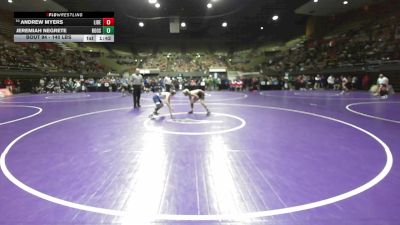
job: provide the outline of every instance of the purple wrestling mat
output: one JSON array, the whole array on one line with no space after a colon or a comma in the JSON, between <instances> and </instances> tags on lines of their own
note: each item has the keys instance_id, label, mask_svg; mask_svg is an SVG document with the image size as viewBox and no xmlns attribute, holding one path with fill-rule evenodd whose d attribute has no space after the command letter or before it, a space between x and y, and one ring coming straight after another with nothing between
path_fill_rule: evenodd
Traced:
<instances>
[{"instance_id":1,"label":"purple wrestling mat","mask_svg":"<svg viewBox=\"0 0 400 225\"><path fill-rule=\"evenodd\" d=\"M400 169L397 162L400 151L400 96L396 95L383 100L364 92L352 92L342 95L338 92L326 91L266 91L259 93L237 92L206 92L205 102L212 114L206 117L204 108L196 102L193 114L186 114L190 109L188 98L179 93L171 99L175 119L170 119L167 107L161 108L159 117L149 119L154 107L151 93L142 94L141 108L133 109L131 96L122 97L120 93L99 93L20 95L0 99L0 143L1 151L0 202L0 224L86 224L158 224L213 224L336 225L398 225L400 220Z\"/></svg>"}]
</instances>

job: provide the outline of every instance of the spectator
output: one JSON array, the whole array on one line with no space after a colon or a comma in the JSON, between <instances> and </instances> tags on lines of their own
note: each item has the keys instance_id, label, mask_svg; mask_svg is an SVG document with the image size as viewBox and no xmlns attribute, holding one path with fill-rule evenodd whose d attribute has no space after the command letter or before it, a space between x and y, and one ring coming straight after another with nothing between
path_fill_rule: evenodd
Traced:
<instances>
[{"instance_id":1,"label":"spectator","mask_svg":"<svg viewBox=\"0 0 400 225\"><path fill-rule=\"evenodd\" d=\"M4 85L6 88L7 89L12 93L14 92L14 82L9 78L11 77L7 77L4 81Z\"/></svg>"}]
</instances>

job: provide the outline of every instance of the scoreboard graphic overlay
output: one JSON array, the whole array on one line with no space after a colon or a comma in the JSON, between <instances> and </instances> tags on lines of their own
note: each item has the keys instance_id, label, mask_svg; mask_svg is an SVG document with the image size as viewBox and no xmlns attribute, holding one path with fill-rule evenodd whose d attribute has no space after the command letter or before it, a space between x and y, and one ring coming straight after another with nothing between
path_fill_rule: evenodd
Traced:
<instances>
[{"instance_id":1,"label":"scoreboard graphic overlay","mask_svg":"<svg viewBox=\"0 0 400 225\"><path fill-rule=\"evenodd\" d=\"M14 12L14 42L114 42L114 27L115 23L114 16L114 12Z\"/></svg>"}]
</instances>

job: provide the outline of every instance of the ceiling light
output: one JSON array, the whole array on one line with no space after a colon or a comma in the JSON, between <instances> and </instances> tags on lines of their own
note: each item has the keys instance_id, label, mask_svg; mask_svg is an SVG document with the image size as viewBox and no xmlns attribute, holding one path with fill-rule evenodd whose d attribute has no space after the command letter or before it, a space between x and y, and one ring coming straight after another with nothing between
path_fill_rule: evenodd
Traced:
<instances>
[{"instance_id":1,"label":"ceiling light","mask_svg":"<svg viewBox=\"0 0 400 225\"><path fill-rule=\"evenodd\" d=\"M261 25L260 30L263 30L265 28L262 26Z\"/></svg>"},{"instance_id":2,"label":"ceiling light","mask_svg":"<svg viewBox=\"0 0 400 225\"><path fill-rule=\"evenodd\" d=\"M140 27L144 27L144 23L143 22L139 22L139 24L138 24Z\"/></svg>"},{"instance_id":3,"label":"ceiling light","mask_svg":"<svg viewBox=\"0 0 400 225\"><path fill-rule=\"evenodd\" d=\"M157 0L149 0L147 1L151 4L153 4L157 3Z\"/></svg>"},{"instance_id":4,"label":"ceiling light","mask_svg":"<svg viewBox=\"0 0 400 225\"><path fill-rule=\"evenodd\" d=\"M272 20L276 21L277 19L278 21L279 17L278 15L274 15L272 18Z\"/></svg>"},{"instance_id":5,"label":"ceiling light","mask_svg":"<svg viewBox=\"0 0 400 225\"><path fill-rule=\"evenodd\" d=\"M207 8L212 8L213 5L210 3L208 3L207 6Z\"/></svg>"},{"instance_id":6,"label":"ceiling light","mask_svg":"<svg viewBox=\"0 0 400 225\"><path fill-rule=\"evenodd\" d=\"M314 0L314 3L317 3L318 1L319 0Z\"/></svg>"},{"instance_id":7,"label":"ceiling light","mask_svg":"<svg viewBox=\"0 0 400 225\"><path fill-rule=\"evenodd\" d=\"M155 6L156 8L160 8L160 4L158 3L156 3Z\"/></svg>"},{"instance_id":8,"label":"ceiling light","mask_svg":"<svg viewBox=\"0 0 400 225\"><path fill-rule=\"evenodd\" d=\"M12 0L8 0L8 3L12 3L13 1Z\"/></svg>"},{"instance_id":9,"label":"ceiling light","mask_svg":"<svg viewBox=\"0 0 400 225\"><path fill-rule=\"evenodd\" d=\"M181 25L181 27L186 27L186 23L184 22L182 22Z\"/></svg>"},{"instance_id":10,"label":"ceiling light","mask_svg":"<svg viewBox=\"0 0 400 225\"><path fill-rule=\"evenodd\" d=\"M347 1L343 1L343 4L346 5L350 2Z\"/></svg>"},{"instance_id":11,"label":"ceiling light","mask_svg":"<svg viewBox=\"0 0 400 225\"><path fill-rule=\"evenodd\" d=\"M222 27L227 27L228 23L227 25L227 22L223 22L222 25Z\"/></svg>"}]
</instances>

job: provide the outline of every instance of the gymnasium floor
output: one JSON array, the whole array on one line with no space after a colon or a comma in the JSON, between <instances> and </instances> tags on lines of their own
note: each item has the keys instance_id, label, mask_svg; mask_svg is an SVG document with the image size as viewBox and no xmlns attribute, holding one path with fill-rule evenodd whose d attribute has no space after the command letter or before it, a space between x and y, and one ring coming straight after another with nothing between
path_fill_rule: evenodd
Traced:
<instances>
[{"instance_id":1,"label":"gymnasium floor","mask_svg":"<svg viewBox=\"0 0 400 225\"><path fill-rule=\"evenodd\" d=\"M43 224L49 225L74 224L96 225L107 224L132 225L187 224L314 225L400 225L400 169L397 160L400 154L400 95L395 95L383 100L364 92L352 92L344 95L334 92L267 91L259 93L223 92L206 92L206 102L212 113L208 118L200 104L195 104L195 114L189 115L189 102L180 92L172 100L176 119L169 119L166 107L160 110L162 115L152 120L148 118L154 107L150 94L143 94L141 109L132 109L132 96L121 97L121 93L97 93L18 95L0 100L0 139L1 159L0 192L0 224L8 225Z\"/></svg>"}]
</instances>

